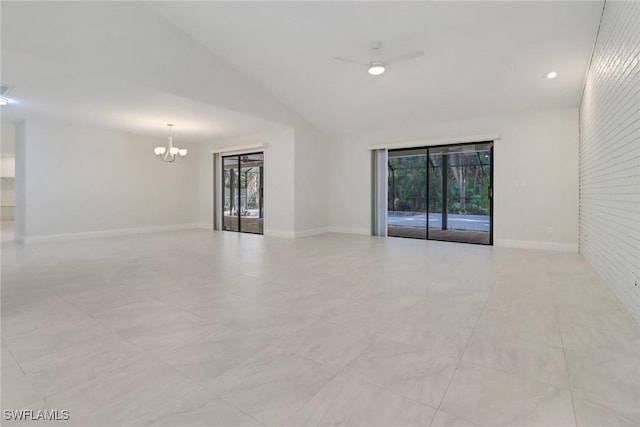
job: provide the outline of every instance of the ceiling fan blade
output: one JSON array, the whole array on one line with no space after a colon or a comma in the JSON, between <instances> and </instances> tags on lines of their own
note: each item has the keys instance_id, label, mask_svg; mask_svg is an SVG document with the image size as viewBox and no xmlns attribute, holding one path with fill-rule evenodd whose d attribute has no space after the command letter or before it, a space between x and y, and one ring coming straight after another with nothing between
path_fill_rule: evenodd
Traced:
<instances>
[{"instance_id":1,"label":"ceiling fan blade","mask_svg":"<svg viewBox=\"0 0 640 427\"><path fill-rule=\"evenodd\" d=\"M341 61L355 64L368 67L369 65L368 63L362 62L356 60L340 57L334 57L335 60L337 60Z\"/></svg>"},{"instance_id":2,"label":"ceiling fan blade","mask_svg":"<svg viewBox=\"0 0 640 427\"><path fill-rule=\"evenodd\" d=\"M391 60L385 61L386 65L417 58L425 55L424 51L420 50L415 51L411 52L389 59Z\"/></svg>"}]
</instances>

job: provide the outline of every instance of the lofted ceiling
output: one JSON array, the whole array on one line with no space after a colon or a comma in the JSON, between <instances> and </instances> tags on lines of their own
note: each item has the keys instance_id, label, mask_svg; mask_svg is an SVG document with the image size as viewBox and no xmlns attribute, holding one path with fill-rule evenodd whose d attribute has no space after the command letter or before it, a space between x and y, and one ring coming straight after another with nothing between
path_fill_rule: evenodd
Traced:
<instances>
[{"instance_id":1,"label":"lofted ceiling","mask_svg":"<svg viewBox=\"0 0 640 427\"><path fill-rule=\"evenodd\" d=\"M12 101L10 105L2 107L2 121L16 123L26 118L52 120L123 131L141 135L165 138L168 134L167 122L174 124L173 132L178 141L197 142L234 136L239 134L278 129L281 125L166 92L138 85L101 74L3 49L2 54L2 80L11 83L12 88L7 97Z\"/></svg>"},{"instance_id":2,"label":"lofted ceiling","mask_svg":"<svg viewBox=\"0 0 640 427\"><path fill-rule=\"evenodd\" d=\"M577 106L603 6L603 1L522 2L187 2L148 2L167 19L235 68L265 88L320 129L336 134L353 134L423 122L435 122L539 108ZM375 39L383 41L383 54L392 57L421 48L427 54L423 57L389 66L387 72L377 79L370 78L365 68L334 60L335 55L367 62L370 56L369 43ZM542 76L549 71L559 72L555 80L547 80Z\"/></svg>"},{"instance_id":3,"label":"lofted ceiling","mask_svg":"<svg viewBox=\"0 0 640 427\"><path fill-rule=\"evenodd\" d=\"M158 86L158 76L140 73L141 66L131 59L148 58L163 67L164 57L156 55L159 46L170 45L175 38L185 38L184 49L215 62L202 62L200 68L221 60L233 76L245 75L251 82L238 78L239 85L257 84L295 112L326 133L345 135L363 133L428 122L438 122L539 108L577 106L603 6L603 1L521 2L382 2L273 2L153 1L112 3L108 8L94 9L80 3L49 3L49 12L57 12L56 18L41 14L36 21L34 7L8 8L3 4L3 24L2 83L16 86L10 94L16 101L1 110L3 121L17 121L30 117L60 120L165 137L167 122L175 123L175 133L189 141L199 141L280 128L278 124L248 115L269 110L274 104L251 98L246 101L257 106L253 111L233 112L236 90L219 106L222 89L207 98L196 93L214 87L215 77L207 89L197 85L189 94L174 85ZM370 41L381 39L385 58L421 49L426 55L390 66L380 78L370 78L365 67L335 60L336 55L366 62L370 59ZM182 87L188 87L189 66L195 68L190 60L166 72ZM119 51L127 36L140 38L140 53ZM27 47L40 55L5 47L6 34L10 34L10 46ZM103 36L90 25L96 21L113 31ZM552 81L542 75L553 70L560 75ZM96 10L110 11L97 21ZM23 20L17 23L6 10ZM84 38L74 32L83 30Z\"/></svg>"}]
</instances>

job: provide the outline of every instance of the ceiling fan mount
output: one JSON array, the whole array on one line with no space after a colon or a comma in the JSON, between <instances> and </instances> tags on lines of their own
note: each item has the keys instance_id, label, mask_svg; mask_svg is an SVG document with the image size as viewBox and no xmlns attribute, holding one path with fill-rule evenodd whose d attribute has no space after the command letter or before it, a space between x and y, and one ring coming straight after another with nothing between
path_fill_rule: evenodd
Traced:
<instances>
[{"instance_id":1,"label":"ceiling fan mount","mask_svg":"<svg viewBox=\"0 0 640 427\"><path fill-rule=\"evenodd\" d=\"M375 41L370 42L370 47L373 52L373 54L379 56L381 52L382 46L382 42L378 40L373 40Z\"/></svg>"}]
</instances>

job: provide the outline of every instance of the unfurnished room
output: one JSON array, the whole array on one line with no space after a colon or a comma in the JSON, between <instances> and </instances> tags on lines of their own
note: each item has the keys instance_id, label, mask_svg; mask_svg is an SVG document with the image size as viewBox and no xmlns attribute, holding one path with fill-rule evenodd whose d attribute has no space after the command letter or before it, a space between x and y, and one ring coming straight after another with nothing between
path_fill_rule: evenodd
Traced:
<instances>
[{"instance_id":1,"label":"unfurnished room","mask_svg":"<svg viewBox=\"0 0 640 427\"><path fill-rule=\"evenodd\" d=\"M1 426L342 427L636 427L640 425L640 1L21 1L1 0L0 54Z\"/></svg>"}]
</instances>

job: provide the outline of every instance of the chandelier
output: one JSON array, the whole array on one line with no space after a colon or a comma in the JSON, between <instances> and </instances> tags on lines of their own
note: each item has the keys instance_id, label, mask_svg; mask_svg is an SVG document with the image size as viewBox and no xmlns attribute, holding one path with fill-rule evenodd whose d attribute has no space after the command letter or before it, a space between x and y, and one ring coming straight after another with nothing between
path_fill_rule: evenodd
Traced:
<instances>
[{"instance_id":1,"label":"chandelier","mask_svg":"<svg viewBox=\"0 0 640 427\"><path fill-rule=\"evenodd\" d=\"M187 149L183 149L173 146L172 130L173 124L166 124L169 128L168 147L159 146L154 149L154 153L162 160L166 162L173 162L179 157L183 157L187 155Z\"/></svg>"}]
</instances>

